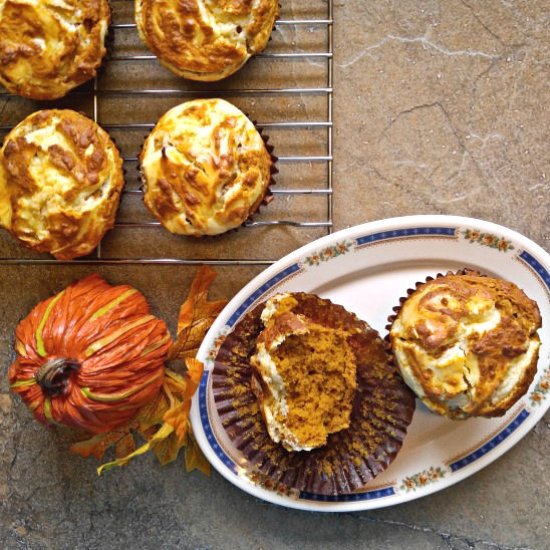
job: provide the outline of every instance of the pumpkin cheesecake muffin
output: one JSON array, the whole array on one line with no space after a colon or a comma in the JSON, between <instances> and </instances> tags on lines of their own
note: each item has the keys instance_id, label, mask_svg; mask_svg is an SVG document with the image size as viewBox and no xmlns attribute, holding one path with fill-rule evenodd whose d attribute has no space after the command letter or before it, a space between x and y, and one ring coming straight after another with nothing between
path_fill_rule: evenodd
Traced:
<instances>
[{"instance_id":1,"label":"pumpkin cheesecake muffin","mask_svg":"<svg viewBox=\"0 0 550 550\"><path fill-rule=\"evenodd\" d=\"M177 75L189 79L201 81L215 81L228 77L242 67L250 57L262 51L266 46L279 12L279 0L188 0L184 2L176 0L135 0L135 14L138 30L142 39L158 58L160 63Z\"/></svg>"},{"instance_id":2,"label":"pumpkin cheesecake muffin","mask_svg":"<svg viewBox=\"0 0 550 550\"><path fill-rule=\"evenodd\" d=\"M111 16L110 8L107 0L84 1L80 0L36 0L30 1L6 0L0 3L0 83L10 92L28 98L44 100L50 100L62 97L75 87L94 77L106 52L104 44Z\"/></svg>"},{"instance_id":3,"label":"pumpkin cheesecake muffin","mask_svg":"<svg viewBox=\"0 0 550 550\"><path fill-rule=\"evenodd\" d=\"M455 419L462 419L474 416L494 417L503 415L528 389L536 373L540 341L537 331L541 326L541 318L537 304L513 283L467 270L456 274L450 273L418 285L402 303L395 317L391 318L390 341L399 367L406 382L427 407L440 414Z\"/></svg>"},{"instance_id":4,"label":"pumpkin cheesecake muffin","mask_svg":"<svg viewBox=\"0 0 550 550\"><path fill-rule=\"evenodd\" d=\"M275 296L246 314L225 339L216 357L212 378L213 395L223 427L239 454L232 456L250 478L266 486L326 495L346 494L360 490L391 463L400 449L414 411L414 396L404 383L377 332L342 307L312 294L288 293Z\"/></svg>"},{"instance_id":5,"label":"pumpkin cheesecake muffin","mask_svg":"<svg viewBox=\"0 0 550 550\"><path fill-rule=\"evenodd\" d=\"M121 156L107 133L92 120L72 110L42 110L28 116L7 135L0 151L0 224L24 245L39 252L49 252L58 259L65 260L88 254L95 248L107 230L112 227L124 183Z\"/></svg>"},{"instance_id":6,"label":"pumpkin cheesecake muffin","mask_svg":"<svg viewBox=\"0 0 550 550\"><path fill-rule=\"evenodd\" d=\"M289 451L308 451L326 444L328 435L349 427L353 398L356 387L356 361L346 338L360 329L349 331L322 326L302 315L291 312L298 302L295 297L283 294L269 300L261 315L264 328L257 338L256 354L251 357L251 366L256 369L261 389L258 394L262 414L270 437L276 442L280 442Z\"/></svg>"},{"instance_id":7,"label":"pumpkin cheesecake muffin","mask_svg":"<svg viewBox=\"0 0 550 550\"><path fill-rule=\"evenodd\" d=\"M253 124L237 107L221 99L202 99L183 103L165 113L145 141L140 157L140 166L144 189L145 205L167 230L176 234L193 236L216 235L238 227L244 223L264 202L275 171L274 160L264 140Z\"/></svg>"}]
</instances>

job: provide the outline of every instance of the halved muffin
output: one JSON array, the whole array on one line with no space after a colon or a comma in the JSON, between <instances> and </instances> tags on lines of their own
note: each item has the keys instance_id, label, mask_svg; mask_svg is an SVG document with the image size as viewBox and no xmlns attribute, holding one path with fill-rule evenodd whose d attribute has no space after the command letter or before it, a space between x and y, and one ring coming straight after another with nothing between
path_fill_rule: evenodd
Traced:
<instances>
[{"instance_id":1,"label":"halved muffin","mask_svg":"<svg viewBox=\"0 0 550 550\"><path fill-rule=\"evenodd\" d=\"M291 293L259 305L243 317L224 341L216 357L212 378L214 399L223 427L239 454L233 457L249 477L266 486L326 495L346 494L360 490L391 463L401 447L414 411L414 396L404 383L378 333L343 307L312 294ZM266 345L277 369L270 371L268 366L255 367L252 362L263 363L261 344ZM279 409L284 409L283 399L287 400L290 415L282 415L272 402L279 401ZM270 409L277 422L274 439L270 434ZM308 427L302 430L299 426L300 414ZM277 375L283 380L277 395ZM341 347L333 353L328 349L332 344ZM277 432L285 437L278 441Z\"/></svg>"},{"instance_id":2,"label":"halved muffin","mask_svg":"<svg viewBox=\"0 0 550 550\"><path fill-rule=\"evenodd\" d=\"M276 443L280 442L289 451L308 451L326 444L328 435L349 428L354 394L357 386L355 357L347 338L360 330L356 329L349 331L324 326L300 314L293 313L292 309L298 305L297 299L288 293L276 296L268 301L262 313L263 330L258 336L255 355L251 356L251 364L256 370L261 388L258 394L263 415L269 435Z\"/></svg>"}]
</instances>

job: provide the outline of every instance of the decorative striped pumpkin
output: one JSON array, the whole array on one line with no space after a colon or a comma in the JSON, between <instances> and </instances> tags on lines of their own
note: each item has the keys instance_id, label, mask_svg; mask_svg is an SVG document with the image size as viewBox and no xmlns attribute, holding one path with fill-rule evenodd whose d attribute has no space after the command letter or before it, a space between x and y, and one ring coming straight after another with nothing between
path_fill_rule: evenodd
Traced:
<instances>
[{"instance_id":1,"label":"decorative striped pumpkin","mask_svg":"<svg viewBox=\"0 0 550 550\"><path fill-rule=\"evenodd\" d=\"M62 425L94 433L107 432L128 422L141 407L157 395L163 382L165 360L172 342L165 323L150 314L146 300L137 290L127 285L111 286L98 275L91 275L75 283L56 295L38 304L16 328L16 349L18 356L9 371L11 389L19 394L38 420L47 424Z\"/></svg>"}]
</instances>

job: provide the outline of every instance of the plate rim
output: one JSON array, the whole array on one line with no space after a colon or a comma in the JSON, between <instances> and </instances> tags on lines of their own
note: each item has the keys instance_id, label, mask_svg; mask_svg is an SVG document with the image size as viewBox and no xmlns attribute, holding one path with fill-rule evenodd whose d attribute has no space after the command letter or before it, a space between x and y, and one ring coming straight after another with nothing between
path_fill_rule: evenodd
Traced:
<instances>
[{"instance_id":1,"label":"plate rim","mask_svg":"<svg viewBox=\"0 0 550 550\"><path fill-rule=\"evenodd\" d=\"M229 482L256 498L289 508L321 512L345 512L378 509L415 500L447 488L481 470L499 458L517 444L538 422L550 406L550 397L535 411L528 412L524 407L508 423L500 428L498 434L504 433L524 411L528 413L506 438L504 442L449 477L442 478L415 491L391 495L391 499L380 498L332 502L289 498L254 484L246 478L237 475L216 455L207 439L199 410L199 392L193 399L190 417L198 444L212 466ZM546 270L550 271L550 254L529 238L514 230L492 222L470 217L445 215L412 215L377 220L349 227L312 241L285 255L254 277L229 301L206 335L197 355L199 359L204 361L212 340L249 297L276 274L324 246L372 233L426 226L437 228L452 225L458 228L471 226L510 239L541 261ZM199 391L207 391L204 386L210 383L210 370L205 370ZM526 426L520 427L526 421ZM196 429L198 423L200 430Z\"/></svg>"}]
</instances>

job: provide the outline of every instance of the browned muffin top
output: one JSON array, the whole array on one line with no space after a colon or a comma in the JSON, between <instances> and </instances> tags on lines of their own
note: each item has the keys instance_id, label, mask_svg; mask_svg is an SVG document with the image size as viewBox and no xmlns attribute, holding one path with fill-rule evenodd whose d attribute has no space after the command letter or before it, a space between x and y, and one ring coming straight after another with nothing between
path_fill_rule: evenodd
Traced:
<instances>
[{"instance_id":1,"label":"browned muffin top","mask_svg":"<svg viewBox=\"0 0 550 550\"><path fill-rule=\"evenodd\" d=\"M391 327L390 336L393 350L405 380L426 405L436 412L455 418L465 418L469 416L496 416L504 414L527 390L536 371L540 341L537 332L541 325L541 317L536 303L528 298L515 284L500 279L482 276L473 272L438 277L419 286L403 303Z\"/></svg>"},{"instance_id":2,"label":"browned muffin top","mask_svg":"<svg viewBox=\"0 0 550 550\"><path fill-rule=\"evenodd\" d=\"M140 155L141 172L144 184L144 200L147 207L162 223L164 227L173 233L193 236L216 235L242 225L257 209L265 197L272 179L272 158L262 137L251 121L235 106L225 100L213 98L188 101L173 108L163 115L147 138Z\"/></svg>"},{"instance_id":3,"label":"browned muffin top","mask_svg":"<svg viewBox=\"0 0 550 550\"><path fill-rule=\"evenodd\" d=\"M70 259L90 253L97 245L107 230L112 227L123 184L122 159L107 133L92 120L71 110L43 110L30 115L8 134L0 151L0 223L26 246L40 252L49 252L59 259Z\"/></svg>"},{"instance_id":4,"label":"browned muffin top","mask_svg":"<svg viewBox=\"0 0 550 550\"><path fill-rule=\"evenodd\" d=\"M104 43L111 16L108 0L33 0L27 1L7 0L0 3L0 83L13 93L33 99L55 99L63 96L73 88L94 77L106 51Z\"/></svg>"},{"instance_id":5,"label":"browned muffin top","mask_svg":"<svg viewBox=\"0 0 550 550\"><path fill-rule=\"evenodd\" d=\"M188 79L207 81L219 80L232 74L245 64L248 59L265 48L279 11L278 0L187 0L183 1L171 0L136 0L135 5L137 25L141 38L158 57L161 63L176 74Z\"/></svg>"}]
</instances>

